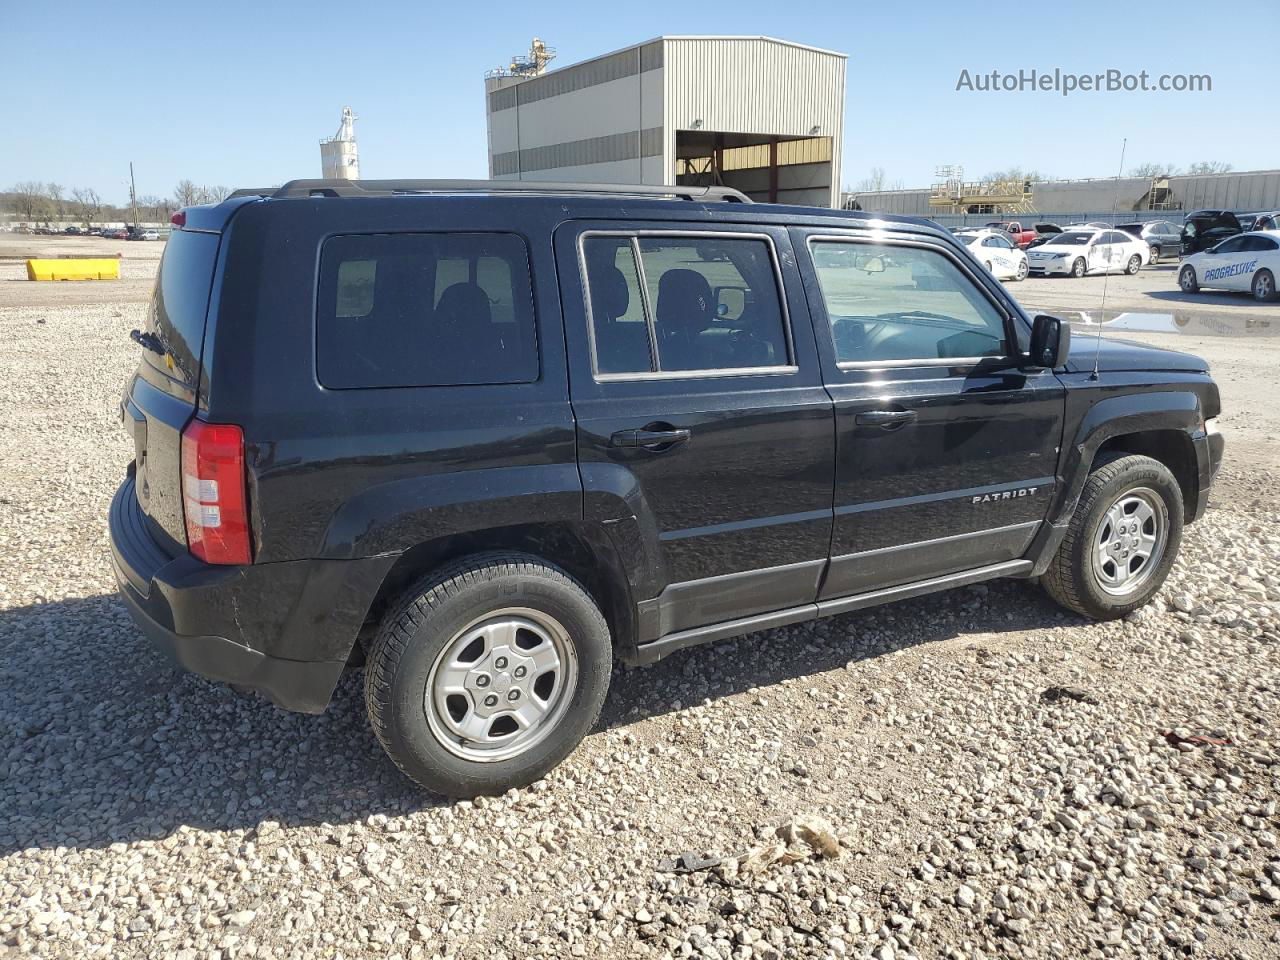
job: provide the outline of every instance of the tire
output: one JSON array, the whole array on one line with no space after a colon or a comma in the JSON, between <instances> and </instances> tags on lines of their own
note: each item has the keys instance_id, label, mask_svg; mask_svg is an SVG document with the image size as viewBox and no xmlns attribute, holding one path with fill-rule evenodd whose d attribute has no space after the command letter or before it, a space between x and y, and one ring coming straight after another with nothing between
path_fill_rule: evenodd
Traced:
<instances>
[{"instance_id":1,"label":"tire","mask_svg":"<svg viewBox=\"0 0 1280 960\"><path fill-rule=\"evenodd\" d=\"M1026 279L1029 274L1029 263L1025 260L1020 263L1015 277L1015 281L1020 282Z\"/></svg>"},{"instance_id":2,"label":"tire","mask_svg":"<svg viewBox=\"0 0 1280 960\"><path fill-rule=\"evenodd\" d=\"M992 271L992 266L991 262L987 261L983 264L985 268L990 274Z\"/></svg>"},{"instance_id":3,"label":"tire","mask_svg":"<svg viewBox=\"0 0 1280 960\"><path fill-rule=\"evenodd\" d=\"M1083 278L1086 274L1086 261L1082 258L1077 258L1073 263L1070 275L1074 278Z\"/></svg>"},{"instance_id":4,"label":"tire","mask_svg":"<svg viewBox=\"0 0 1280 960\"><path fill-rule=\"evenodd\" d=\"M452 797L498 794L541 778L571 753L597 720L609 685L612 662L611 636L601 611L582 586L564 571L533 556L514 553L477 554L443 568L411 588L383 620L371 648L365 679L365 699L373 731L386 753L406 776L429 790ZM534 719L522 729L508 703L517 703ZM457 731L464 723L477 734L470 740Z\"/></svg>"},{"instance_id":5,"label":"tire","mask_svg":"<svg viewBox=\"0 0 1280 960\"><path fill-rule=\"evenodd\" d=\"M1184 293L1193 294L1200 290L1194 267L1190 265L1184 265L1179 272L1178 282L1180 287Z\"/></svg>"},{"instance_id":6,"label":"tire","mask_svg":"<svg viewBox=\"0 0 1280 960\"><path fill-rule=\"evenodd\" d=\"M1255 300L1262 302L1267 302L1276 298L1276 284L1275 277L1269 269L1263 269L1255 272L1251 285L1251 292Z\"/></svg>"},{"instance_id":7,"label":"tire","mask_svg":"<svg viewBox=\"0 0 1280 960\"><path fill-rule=\"evenodd\" d=\"M1047 592L1059 605L1094 620L1115 620L1146 604L1164 583L1180 546L1184 517L1183 498L1176 479L1162 463L1146 456L1127 455L1095 467L1086 481L1065 536L1041 581ZM1150 510L1154 544L1149 548L1144 544L1149 523L1139 506L1130 511L1128 505L1135 502ZM1137 564L1141 550L1151 551ZM1138 524L1137 530L1124 528L1127 523ZM1105 565L1098 562L1101 555L1108 559ZM1122 564L1136 564L1129 571ZM1126 549L1119 549L1110 549L1113 543Z\"/></svg>"},{"instance_id":8,"label":"tire","mask_svg":"<svg viewBox=\"0 0 1280 960\"><path fill-rule=\"evenodd\" d=\"M1150 265L1157 265L1160 260L1161 251L1159 245L1152 245L1151 250Z\"/></svg>"},{"instance_id":9,"label":"tire","mask_svg":"<svg viewBox=\"0 0 1280 960\"><path fill-rule=\"evenodd\" d=\"M1136 275L1141 267L1141 256L1134 254L1129 259L1125 271L1127 275Z\"/></svg>"}]
</instances>

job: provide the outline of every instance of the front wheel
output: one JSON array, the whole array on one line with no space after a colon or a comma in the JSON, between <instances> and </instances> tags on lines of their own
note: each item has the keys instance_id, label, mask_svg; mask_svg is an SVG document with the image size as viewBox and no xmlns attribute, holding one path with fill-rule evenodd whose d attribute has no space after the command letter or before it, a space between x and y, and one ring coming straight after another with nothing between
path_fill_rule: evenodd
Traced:
<instances>
[{"instance_id":1,"label":"front wheel","mask_svg":"<svg viewBox=\"0 0 1280 960\"><path fill-rule=\"evenodd\" d=\"M1141 264L1141 256L1134 254L1129 259L1125 271L1127 275L1134 275L1139 271Z\"/></svg>"},{"instance_id":2,"label":"front wheel","mask_svg":"<svg viewBox=\"0 0 1280 960\"><path fill-rule=\"evenodd\" d=\"M606 696L612 662L610 634L599 608L578 582L559 568L524 554L479 554L446 567L414 587L384 619L370 652L365 679L365 698L373 730L383 748L404 774L432 791L456 798L501 793L541 778L569 755L595 722Z\"/></svg>"},{"instance_id":3,"label":"front wheel","mask_svg":"<svg viewBox=\"0 0 1280 960\"><path fill-rule=\"evenodd\" d=\"M1270 270L1264 269L1258 271L1253 278L1251 286L1251 291L1255 301L1266 302L1276 298L1276 284L1274 276Z\"/></svg>"},{"instance_id":4,"label":"front wheel","mask_svg":"<svg viewBox=\"0 0 1280 960\"><path fill-rule=\"evenodd\" d=\"M1179 285L1182 291L1189 294L1198 292L1199 286L1194 268L1190 265L1184 265L1179 273Z\"/></svg>"},{"instance_id":5,"label":"front wheel","mask_svg":"<svg viewBox=\"0 0 1280 960\"><path fill-rule=\"evenodd\" d=\"M1081 278L1085 276L1086 272L1086 261L1082 258L1077 258L1072 265L1071 274L1072 278Z\"/></svg>"},{"instance_id":6,"label":"front wheel","mask_svg":"<svg viewBox=\"0 0 1280 960\"><path fill-rule=\"evenodd\" d=\"M1027 261L1023 260L1019 264L1015 278L1016 281L1020 282L1026 279L1029 273L1029 265Z\"/></svg>"},{"instance_id":7,"label":"front wheel","mask_svg":"<svg viewBox=\"0 0 1280 960\"><path fill-rule=\"evenodd\" d=\"M1090 472L1063 540L1041 581L1052 598L1064 607L1095 620L1117 619L1147 603L1163 584L1176 557L1182 534L1184 511L1181 489L1166 465L1146 456L1130 455L1110 461Z\"/></svg>"}]
</instances>

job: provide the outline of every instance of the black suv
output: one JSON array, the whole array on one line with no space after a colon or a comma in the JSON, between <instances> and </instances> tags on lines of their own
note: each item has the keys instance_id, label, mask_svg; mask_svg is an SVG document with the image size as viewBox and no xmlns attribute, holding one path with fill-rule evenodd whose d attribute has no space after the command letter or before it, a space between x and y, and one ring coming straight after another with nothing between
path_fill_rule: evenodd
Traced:
<instances>
[{"instance_id":1,"label":"black suv","mask_svg":"<svg viewBox=\"0 0 1280 960\"><path fill-rule=\"evenodd\" d=\"M1185 524L1200 516L1222 453L1218 391L1201 358L1112 340L1070 348L1069 326L1053 317L1031 318L951 234L927 220L751 203L732 190L469 182L298 182L178 213L159 272L147 330L134 331L142 359L121 403L137 452L109 513L119 591L145 633L191 671L258 690L286 709L322 712L344 668L365 663L366 702L377 738L406 775L454 796L500 791L536 779L564 758L597 720L615 659L645 664L684 647L998 577L1039 577L1055 600L1088 618L1117 618L1147 602L1168 574Z\"/></svg>"}]
</instances>

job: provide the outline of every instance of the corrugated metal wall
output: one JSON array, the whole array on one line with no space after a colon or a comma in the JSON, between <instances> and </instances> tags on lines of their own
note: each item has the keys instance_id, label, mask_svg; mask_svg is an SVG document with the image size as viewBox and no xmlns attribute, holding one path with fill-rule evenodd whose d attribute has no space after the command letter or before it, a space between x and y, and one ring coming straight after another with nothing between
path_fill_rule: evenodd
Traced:
<instances>
[{"instance_id":1,"label":"corrugated metal wall","mask_svg":"<svg viewBox=\"0 0 1280 960\"><path fill-rule=\"evenodd\" d=\"M669 177L674 174L676 130L692 130L802 137L819 135L833 138L830 206L838 206L845 89L846 56L762 37L666 37L664 43L667 143L664 158Z\"/></svg>"},{"instance_id":2,"label":"corrugated metal wall","mask_svg":"<svg viewBox=\"0 0 1280 960\"><path fill-rule=\"evenodd\" d=\"M1033 196L1037 214L1057 217L1087 211L1110 213L1117 196L1116 212L1127 220L1152 219L1171 219L1180 221L1185 213L1198 209L1227 209L1241 211L1280 209L1280 170L1197 176L1174 176L1168 180L1173 202L1182 204L1180 210L1134 211L1150 188L1151 180L1144 178L1097 179L1066 181L1047 181L1034 184ZM863 210L903 215L935 217L942 213L929 205L929 189L915 189L845 194L845 199L855 198Z\"/></svg>"}]
</instances>

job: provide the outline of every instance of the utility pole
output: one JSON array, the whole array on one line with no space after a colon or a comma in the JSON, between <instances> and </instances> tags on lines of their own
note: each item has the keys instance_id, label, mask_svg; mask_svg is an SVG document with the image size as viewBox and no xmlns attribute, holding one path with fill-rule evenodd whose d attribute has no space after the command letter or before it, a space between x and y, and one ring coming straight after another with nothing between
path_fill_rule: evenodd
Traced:
<instances>
[{"instance_id":1,"label":"utility pole","mask_svg":"<svg viewBox=\"0 0 1280 960\"><path fill-rule=\"evenodd\" d=\"M136 192L136 186L134 178L134 173L132 161L129 162L130 173L130 195L132 210L133 227L136 233L138 227L138 218Z\"/></svg>"}]
</instances>

